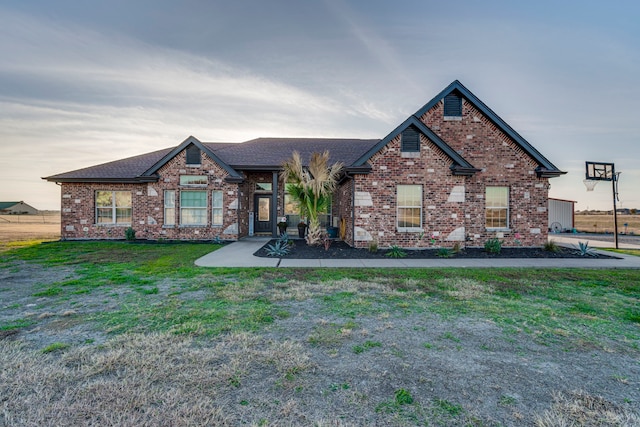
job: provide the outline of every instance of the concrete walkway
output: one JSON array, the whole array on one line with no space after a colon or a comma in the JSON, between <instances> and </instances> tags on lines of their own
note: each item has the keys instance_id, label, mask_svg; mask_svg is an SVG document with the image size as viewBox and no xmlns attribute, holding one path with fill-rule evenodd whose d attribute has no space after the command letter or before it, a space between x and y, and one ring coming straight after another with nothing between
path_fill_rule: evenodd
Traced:
<instances>
[{"instance_id":1,"label":"concrete walkway","mask_svg":"<svg viewBox=\"0 0 640 427\"><path fill-rule=\"evenodd\" d=\"M596 259L589 257L574 259L549 259L543 258L529 259L458 259L454 258L444 259L310 259L286 259L257 257L252 255L272 238L266 237L244 238L238 241L227 245L196 260L195 265L203 267L287 267L291 268L306 267L344 267L367 268L484 268L501 267L524 268L640 268L640 257L617 254L621 259Z\"/></svg>"}]
</instances>

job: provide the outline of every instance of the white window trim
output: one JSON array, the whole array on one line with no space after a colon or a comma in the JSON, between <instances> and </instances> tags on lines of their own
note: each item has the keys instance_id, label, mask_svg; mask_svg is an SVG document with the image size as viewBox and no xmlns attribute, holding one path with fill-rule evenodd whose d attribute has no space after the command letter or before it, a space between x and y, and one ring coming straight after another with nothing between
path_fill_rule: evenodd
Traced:
<instances>
[{"instance_id":1,"label":"white window trim","mask_svg":"<svg viewBox=\"0 0 640 427\"><path fill-rule=\"evenodd\" d=\"M163 227L174 228L176 224L176 217L175 219L176 211L176 190L164 190L163 197ZM166 203L167 199L167 193L173 193L174 201L174 207L168 207ZM173 214L172 223L167 225L167 209L173 209Z\"/></svg>"},{"instance_id":2,"label":"white window trim","mask_svg":"<svg viewBox=\"0 0 640 427\"><path fill-rule=\"evenodd\" d=\"M485 229L488 231L508 232L511 231L510 226L510 187L506 186L486 186L485 189ZM506 206L494 207L490 207L486 206L486 200L487 196L486 191L487 188L507 188L507 202ZM489 227L486 225L487 221L487 216L486 214L488 210L492 210L505 209L506 207L506 227Z\"/></svg>"},{"instance_id":3,"label":"white window trim","mask_svg":"<svg viewBox=\"0 0 640 427\"><path fill-rule=\"evenodd\" d=\"M419 233L424 231L423 228L423 186L418 184L400 184L396 186L396 228L397 232L404 233ZM399 221L399 215L400 209L412 209L418 206L403 206L399 205L398 200L398 186L418 186L420 189L420 223L419 227L401 227L398 225Z\"/></svg>"},{"instance_id":4,"label":"white window trim","mask_svg":"<svg viewBox=\"0 0 640 427\"><path fill-rule=\"evenodd\" d=\"M211 204L212 208L211 215L211 222L213 227L219 227L223 226L224 222L224 192L221 190L213 190L211 193ZM220 206L214 206L214 193L220 193L221 197L220 202ZM220 211L221 222L217 223L214 221L216 211Z\"/></svg>"},{"instance_id":5,"label":"white window trim","mask_svg":"<svg viewBox=\"0 0 640 427\"><path fill-rule=\"evenodd\" d=\"M95 211L94 213L95 217L94 221L97 226L131 226L133 219L133 195L131 191L123 190L96 190L94 193L94 205ZM120 207L116 206L116 200L115 193L131 193L131 205L127 207ZM111 206L97 206L97 192L111 192ZM131 210L131 222L127 222L117 223L117 208L123 209L127 208ZM98 209L111 209L111 222L98 222Z\"/></svg>"},{"instance_id":6,"label":"white window trim","mask_svg":"<svg viewBox=\"0 0 640 427\"><path fill-rule=\"evenodd\" d=\"M209 179L207 175L180 175L179 180L180 185L181 187L190 188L200 188L207 187L208 185ZM195 177L202 178L207 181L205 182L207 183L187 184L182 183L183 176L184 178L189 177Z\"/></svg>"},{"instance_id":7,"label":"white window trim","mask_svg":"<svg viewBox=\"0 0 640 427\"><path fill-rule=\"evenodd\" d=\"M194 209L203 210L207 211L208 207L208 192L203 190L186 190L180 192L180 227L205 227L208 225L208 221L206 212L204 216L205 220L205 223L191 224L183 224L183 211L187 209ZM205 201L204 206L200 207L183 207L182 200L182 194L192 192L190 191L197 192L203 192L205 195Z\"/></svg>"}]
</instances>

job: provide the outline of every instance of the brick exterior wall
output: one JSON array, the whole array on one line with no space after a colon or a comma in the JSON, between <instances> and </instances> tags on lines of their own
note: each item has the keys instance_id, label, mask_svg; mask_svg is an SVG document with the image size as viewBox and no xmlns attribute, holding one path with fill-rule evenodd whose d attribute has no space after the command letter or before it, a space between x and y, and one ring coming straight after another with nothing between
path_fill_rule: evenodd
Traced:
<instances>
[{"instance_id":1,"label":"brick exterior wall","mask_svg":"<svg viewBox=\"0 0 640 427\"><path fill-rule=\"evenodd\" d=\"M548 179L538 179L535 173L536 163L505 134L469 103L463 102L463 113L460 120L444 120L443 105L441 101L421 117L422 121L481 172L470 177L454 176L450 169L452 161L431 142L421 134L420 153L401 153L399 135L372 157L369 162L372 167L371 174L355 176L355 196L354 241L346 240L355 247L366 247L374 240L380 248L395 245L407 248L451 247L457 243L463 246L483 246L488 239L499 238L505 246L541 246L547 238ZM397 184L420 184L422 188L422 230L399 231L397 225ZM509 187L509 225L507 229L486 229L485 224L485 189L489 186Z\"/></svg>"},{"instance_id":2,"label":"brick exterior wall","mask_svg":"<svg viewBox=\"0 0 640 427\"><path fill-rule=\"evenodd\" d=\"M228 174L203 153L200 166L187 165L184 150L164 165L158 172L159 178L158 182L139 184L86 183L62 183L61 221L61 239L122 239L125 235L125 230L130 226L136 231L136 237L142 239L208 240L218 237L224 240L237 240L239 235L238 218L239 189L237 184L228 184L224 179ZM131 225L96 224L95 197L96 191L132 191L132 220ZM180 226L180 192L189 190L207 190L207 226ZM168 226L164 225L164 190L176 190L175 225ZM212 226L212 217L211 194L215 189L223 192L223 226ZM207 176L208 184L204 186L180 186L180 175L194 175ZM248 206L244 203L239 206Z\"/></svg>"},{"instance_id":3,"label":"brick exterior wall","mask_svg":"<svg viewBox=\"0 0 640 427\"><path fill-rule=\"evenodd\" d=\"M505 246L541 246L547 238L548 179L538 179L535 173L537 165L522 149L470 103L463 102L462 117L452 120L443 116L443 105L441 101L419 118L475 167L482 169L471 177L454 176L450 169L452 160L427 138L421 134L419 153L402 153L399 134L369 160L372 169L369 174L357 174L341 183L333 197L333 217L344 223L344 239L349 245L365 248L374 241L382 248L395 245L406 248L483 246L488 239L500 238ZM140 239L166 239L207 240L219 237L225 240L235 240L249 234L249 212L254 210L254 197L257 182L273 183L273 172L245 171L244 183L232 184L225 182L227 173L203 153L200 166L187 165L184 150L158 170L159 181L147 184L95 183L62 183L62 239L123 239L128 225L96 224L95 191L131 191L133 216L131 225ZM421 185L422 191L422 223L419 229L397 230L397 185ZM490 186L509 187L509 210L508 227L504 229L486 229L485 224L485 189ZM180 191L207 190L207 226L180 226ZM176 212L175 225L164 225L164 190L176 190ZM223 192L223 226L212 226L211 192L215 189ZM180 175L208 176L206 187L188 187L180 185ZM283 216L285 186L280 179L277 191L277 217Z\"/></svg>"}]
</instances>

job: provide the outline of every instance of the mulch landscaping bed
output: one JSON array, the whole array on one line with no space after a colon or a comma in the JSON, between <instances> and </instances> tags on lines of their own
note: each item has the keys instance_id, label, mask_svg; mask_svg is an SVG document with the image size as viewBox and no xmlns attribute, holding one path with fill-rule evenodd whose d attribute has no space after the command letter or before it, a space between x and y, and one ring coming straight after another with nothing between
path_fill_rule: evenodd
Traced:
<instances>
[{"instance_id":1,"label":"mulch landscaping bed","mask_svg":"<svg viewBox=\"0 0 640 427\"><path fill-rule=\"evenodd\" d=\"M292 240L291 249L288 254L278 258L299 259L388 259L389 249L380 249L376 252L371 252L367 249L352 248L343 241L334 241L327 251L323 246L308 246L304 240ZM577 249L559 247L557 252L547 251L541 248L508 247L510 248L502 248L499 254L488 253L484 248L466 248L454 254L451 250L448 258L577 258L584 258ZM403 250L407 255L403 258L416 259L429 259L442 258L438 248L413 250L409 249ZM269 257L267 247L276 243L275 239L266 244L253 255L260 257ZM595 254L585 258L618 258L614 256Z\"/></svg>"}]
</instances>

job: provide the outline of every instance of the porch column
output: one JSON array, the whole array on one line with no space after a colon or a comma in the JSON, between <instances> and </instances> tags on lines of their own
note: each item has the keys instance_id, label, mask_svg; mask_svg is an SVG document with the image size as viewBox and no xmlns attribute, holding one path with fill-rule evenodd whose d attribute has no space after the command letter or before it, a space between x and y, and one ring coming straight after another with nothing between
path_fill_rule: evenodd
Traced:
<instances>
[{"instance_id":1,"label":"porch column","mask_svg":"<svg viewBox=\"0 0 640 427\"><path fill-rule=\"evenodd\" d=\"M272 229L272 237L277 237L278 235L277 222L278 224L278 215L277 217L278 212L277 208L279 188L278 187L278 179L279 175L278 171L272 171L272 194L271 207Z\"/></svg>"}]
</instances>

